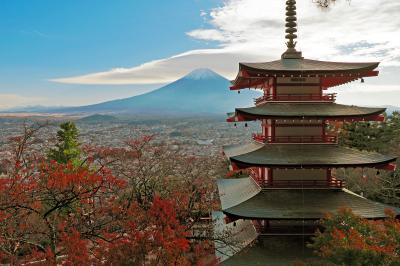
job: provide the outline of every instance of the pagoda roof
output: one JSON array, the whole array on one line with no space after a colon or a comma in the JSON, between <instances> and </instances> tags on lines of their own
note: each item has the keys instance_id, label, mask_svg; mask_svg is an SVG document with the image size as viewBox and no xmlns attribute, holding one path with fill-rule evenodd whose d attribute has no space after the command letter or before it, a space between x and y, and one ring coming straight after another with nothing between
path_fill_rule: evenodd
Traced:
<instances>
[{"instance_id":1,"label":"pagoda roof","mask_svg":"<svg viewBox=\"0 0 400 266\"><path fill-rule=\"evenodd\" d=\"M265 86L266 81L271 77L321 77L321 85L323 88L327 88L344 84L354 81L360 78L366 77L377 76L379 72L373 69L378 68L379 62L355 63L322 61L299 58L291 58L293 59L282 58L282 59L269 62L255 63L239 63L239 71L236 77L232 82L231 89L258 88Z\"/></svg>"},{"instance_id":2,"label":"pagoda roof","mask_svg":"<svg viewBox=\"0 0 400 266\"><path fill-rule=\"evenodd\" d=\"M285 73L291 75L299 74L304 75L314 75L354 73L354 74L371 71L378 67L379 62L352 63L348 62L334 62L313 60L300 58L295 59L282 59L268 62L256 63L239 63L240 70L246 70L252 72L257 72L265 74L270 74L272 75L280 73Z\"/></svg>"},{"instance_id":3,"label":"pagoda roof","mask_svg":"<svg viewBox=\"0 0 400 266\"><path fill-rule=\"evenodd\" d=\"M378 108L362 107L338 104L334 103L276 103L272 102L270 103L266 103L252 107L246 108L236 108L235 116L241 116L243 120L253 120L259 118L306 118L324 118L341 119L354 117L357 118L378 115L385 112L386 108Z\"/></svg>"},{"instance_id":4,"label":"pagoda roof","mask_svg":"<svg viewBox=\"0 0 400 266\"><path fill-rule=\"evenodd\" d=\"M256 166L269 167L286 168L311 167L309 168L328 167L372 167L385 165L395 161L396 157L384 155L374 152L361 151L332 144L262 144L254 141L249 144L224 146L224 152L228 159L240 169Z\"/></svg>"},{"instance_id":5,"label":"pagoda roof","mask_svg":"<svg viewBox=\"0 0 400 266\"><path fill-rule=\"evenodd\" d=\"M234 224L225 222L225 216L223 212L217 211L213 211L212 216L214 228L214 234L217 236L222 236L229 242L239 244L235 246L227 245L226 246L226 242L221 242L216 239L214 240L215 250L215 254L221 263L238 252L243 248L251 244L259 236L254 225L251 220L239 220Z\"/></svg>"},{"instance_id":6,"label":"pagoda roof","mask_svg":"<svg viewBox=\"0 0 400 266\"><path fill-rule=\"evenodd\" d=\"M248 219L292 220L302 219L309 220L318 220L324 217L328 213L336 213L339 209L344 207L351 208L354 213L364 218L371 219L384 218L388 216L385 213L385 209L389 208L394 210L396 214L400 213L399 209L380 203L374 202L345 189L341 190L317 189L265 189L250 198L234 206L226 206L222 203L222 211L227 215L235 218ZM225 185L233 186L228 183L244 182L239 179L228 179L230 181L218 182L218 187L220 192L221 201L230 202L237 196L234 195L221 194L221 192L226 190Z\"/></svg>"},{"instance_id":7,"label":"pagoda roof","mask_svg":"<svg viewBox=\"0 0 400 266\"><path fill-rule=\"evenodd\" d=\"M241 203L255 196L262 190L260 186L251 178L242 178L238 179L217 179L219 191L221 204L222 208L225 209L232 207Z\"/></svg>"},{"instance_id":8,"label":"pagoda roof","mask_svg":"<svg viewBox=\"0 0 400 266\"><path fill-rule=\"evenodd\" d=\"M311 239L300 236L260 236L255 242L255 243L246 247L242 250L224 261L219 265L224 266L238 266L249 265L254 266L277 265L295 265L300 261L308 263L312 265L326 265L326 261L317 255L312 249L307 247L306 245Z\"/></svg>"}]
</instances>

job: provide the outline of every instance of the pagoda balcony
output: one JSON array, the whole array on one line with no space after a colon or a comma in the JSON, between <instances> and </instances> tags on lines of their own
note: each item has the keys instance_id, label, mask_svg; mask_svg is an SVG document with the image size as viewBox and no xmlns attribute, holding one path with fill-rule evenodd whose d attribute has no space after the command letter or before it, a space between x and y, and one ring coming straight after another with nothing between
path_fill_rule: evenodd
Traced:
<instances>
[{"instance_id":1,"label":"pagoda balcony","mask_svg":"<svg viewBox=\"0 0 400 266\"><path fill-rule=\"evenodd\" d=\"M317 228L322 229L318 224L313 221L301 221L299 224L294 221L284 222L282 220L275 224L273 220L271 221L265 220L265 224L262 224L260 220L254 220L253 223L257 231L261 237L264 236L306 236L304 235L310 236L314 236Z\"/></svg>"},{"instance_id":2,"label":"pagoda balcony","mask_svg":"<svg viewBox=\"0 0 400 266\"><path fill-rule=\"evenodd\" d=\"M253 135L253 139L258 142L263 143L277 143L281 144L288 143L293 143L297 144L301 143L324 144L337 144L338 142L338 138L336 135L314 136L274 136L276 137L269 136L265 136L261 134L257 134L255 132Z\"/></svg>"},{"instance_id":3,"label":"pagoda balcony","mask_svg":"<svg viewBox=\"0 0 400 266\"><path fill-rule=\"evenodd\" d=\"M265 180L253 169L250 170L250 175L261 187L266 188L329 188L340 189L345 186L345 181L335 178L337 177L332 177L328 180L273 180L269 182Z\"/></svg>"},{"instance_id":4,"label":"pagoda balcony","mask_svg":"<svg viewBox=\"0 0 400 266\"><path fill-rule=\"evenodd\" d=\"M336 98L336 93L332 93L328 94L322 94L324 95L318 94L288 94L268 95L264 95L254 100L256 105L261 104L267 102L329 102L327 103L335 102Z\"/></svg>"},{"instance_id":5,"label":"pagoda balcony","mask_svg":"<svg viewBox=\"0 0 400 266\"><path fill-rule=\"evenodd\" d=\"M263 184L264 189L265 188L337 188L339 189L344 187L345 183L343 180L335 179L337 178L333 178L330 180L275 180L269 183L267 182Z\"/></svg>"}]
</instances>

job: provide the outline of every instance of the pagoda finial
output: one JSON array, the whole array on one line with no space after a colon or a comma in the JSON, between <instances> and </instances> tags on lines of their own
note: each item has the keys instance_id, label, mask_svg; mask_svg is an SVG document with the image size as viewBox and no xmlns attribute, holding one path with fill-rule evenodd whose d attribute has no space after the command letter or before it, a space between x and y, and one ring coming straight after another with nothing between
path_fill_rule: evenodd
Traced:
<instances>
[{"instance_id":1,"label":"pagoda finial","mask_svg":"<svg viewBox=\"0 0 400 266\"><path fill-rule=\"evenodd\" d=\"M303 58L302 57L301 52L298 52L295 48L297 42L293 41L298 38L296 34L297 30L297 26L296 7L296 0L287 0L286 3L286 25L285 23L286 29L286 34L285 38L289 41L285 44L287 45L287 50L282 56L282 58L295 59Z\"/></svg>"}]
</instances>

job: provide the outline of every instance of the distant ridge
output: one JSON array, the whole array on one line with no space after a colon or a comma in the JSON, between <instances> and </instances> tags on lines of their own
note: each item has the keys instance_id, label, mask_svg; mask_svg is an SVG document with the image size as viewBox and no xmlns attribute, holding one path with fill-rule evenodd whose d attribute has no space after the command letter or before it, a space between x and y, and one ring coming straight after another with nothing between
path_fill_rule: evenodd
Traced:
<instances>
[{"instance_id":1,"label":"distant ridge","mask_svg":"<svg viewBox=\"0 0 400 266\"><path fill-rule=\"evenodd\" d=\"M228 112L233 111L235 107L241 106L246 107L253 104L253 99L259 96L260 92L250 91L243 91L241 95L229 90L230 82L224 77L209 69L201 68L193 71L181 78L167 85L148 93L123 99L109 101L97 104L79 107L64 108L51 111L64 113L111 114L135 114L158 115L199 115L214 114L223 115Z\"/></svg>"},{"instance_id":2,"label":"distant ridge","mask_svg":"<svg viewBox=\"0 0 400 266\"><path fill-rule=\"evenodd\" d=\"M113 116L109 115L97 114L93 114L95 115L90 115L82 118L78 120L78 122L93 123L111 122L114 122L119 120L119 119Z\"/></svg>"},{"instance_id":3,"label":"distant ridge","mask_svg":"<svg viewBox=\"0 0 400 266\"><path fill-rule=\"evenodd\" d=\"M398 111L396 112L400 112L400 107L389 105L385 105L380 107L386 108L386 113L389 115L393 114L391 113Z\"/></svg>"}]
</instances>

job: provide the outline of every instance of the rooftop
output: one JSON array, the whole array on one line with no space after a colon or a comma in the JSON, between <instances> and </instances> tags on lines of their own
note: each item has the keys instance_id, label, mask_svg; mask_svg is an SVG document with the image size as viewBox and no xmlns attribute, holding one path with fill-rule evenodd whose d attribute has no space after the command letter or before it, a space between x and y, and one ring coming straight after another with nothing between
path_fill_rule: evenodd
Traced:
<instances>
[{"instance_id":1,"label":"rooftop","mask_svg":"<svg viewBox=\"0 0 400 266\"><path fill-rule=\"evenodd\" d=\"M262 190L248 199L237 204L236 194L221 194L221 191L227 191L226 187L239 182L244 182L240 179L229 179L222 182L218 181L218 187L220 194L223 212L227 215L237 218L266 219L275 220L318 220L324 217L328 213L335 213L339 209L343 207L351 208L355 214L367 219L386 218L385 209L389 208L393 209L396 213L400 213L400 209L372 201L344 189L340 190L298 189L270 189ZM237 205L227 204L225 203L234 203Z\"/></svg>"},{"instance_id":2,"label":"rooftop","mask_svg":"<svg viewBox=\"0 0 400 266\"><path fill-rule=\"evenodd\" d=\"M236 108L236 115L242 116L246 120L252 120L258 118L326 118L339 119L355 117L356 118L377 115L385 112L386 108L378 108L362 107L345 105L333 103L279 103L269 102L252 107L246 108Z\"/></svg>"},{"instance_id":3,"label":"rooftop","mask_svg":"<svg viewBox=\"0 0 400 266\"><path fill-rule=\"evenodd\" d=\"M287 73L288 76L297 74L304 76L310 75L341 74L348 74L352 73L355 74L368 72L373 70L378 67L379 63L377 62L354 63L346 62L336 62L322 61L299 58L295 59L282 59L269 62L255 63L239 63L240 70L244 70L250 73L268 74L272 75L277 74Z\"/></svg>"},{"instance_id":4,"label":"rooftop","mask_svg":"<svg viewBox=\"0 0 400 266\"><path fill-rule=\"evenodd\" d=\"M297 29L296 4L294 0L290 0L286 2L286 33L285 37L288 41L286 42L287 50L282 54L281 59L269 62L253 63L239 63L239 72L236 78L233 82L231 89L254 88L263 87L269 77L313 77L311 76L321 77L321 83L322 87L326 88L343 84L353 81L359 78L370 76L375 76L379 73L375 70L378 66L380 62L365 62L361 63L347 62L337 62L321 61L308 59L304 59L301 52L296 50Z\"/></svg>"},{"instance_id":5,"label":"rooftop","mask_svg":"<svg viewBox=\"0 0 400 266\"><path fill-rule=\"evenodd\" d=\"M309 263L316 262L323 262L315 255L312 250L306 247L306 242L310 242L310 239L301 237L273 236L267 237L259 237L255 244L249 246L225 261L220 265L225 266L238 266L249 265L253 266L276 265L295 265L296 262L301 261Z\"/></svg>"},{"instance_id":6,"label":"rooftop","mask_svg":"<svg viewBox=\"0 0 400 266\"><path fill-rule=\"evenodd\" d=\"M318 167L372 167L384 165L395 161L396 157L385 155L375 152L360 151L358 150L331 144L264 144L253 142L249 144L224 146L224 152L227 157L240 168L245 168L253 166L274 167L279 167L283 168L290 167Z\"/></svg>"}]
</instances>

